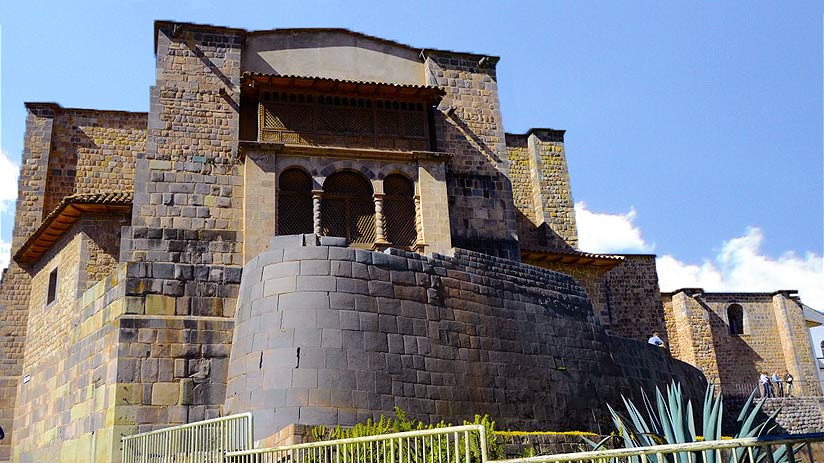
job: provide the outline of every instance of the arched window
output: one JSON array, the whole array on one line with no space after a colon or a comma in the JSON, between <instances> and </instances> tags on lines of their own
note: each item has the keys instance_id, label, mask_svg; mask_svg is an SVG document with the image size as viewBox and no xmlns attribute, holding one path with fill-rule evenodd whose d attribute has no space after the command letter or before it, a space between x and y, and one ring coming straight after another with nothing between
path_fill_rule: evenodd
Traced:
<instances>
[{"instance_id":1,"label":"arched window","mask_svg":"<svg viewBox=\"0 0 824 463\"><path fill-rule=\"evenodd\" d=\"M309 233L313 233L313 223L312 178L305 172L296 168L289 168L282 172L279 179L278 204L278 217L277 230L279 235L285 235Z\"/></svg>"},{"instance_id":2,"label":"arched window","mask_svg":"<svg viewBox=\"0 0 824 463\"><path fill-rule=\"evenodd\" d=\"M323 198L321 204L322 233L328 236L346 237L352 246L371 247L375 239L375 214L372 188L370 182L360 175L352 172L342 171L330 175L325 181L323 187Z\"/></svg>"},{"instance_id":3,"label":"arched window","mask_svg":"<svg viewBox=\"0 0 824 463\"><path fill-rule=\"evenodd\" d=\"M727 313L729 326L729 330L731 335L739 335L744 334L744 314L743 307L738 304L732 304L727 308Z\"/></svg>"},{"instance_id":4,"label":"arched window","mask_svg":"<svg viewBox=\"0 0 824 463\"><path fill-rule=\"evenodd\" d=\"M384 212L387 240L394 246L402 248L411 248L415 244L417 237L415 216L414 189L413 183L403 175L393 174L384 178Z\"/></svg>"}]
</instances>

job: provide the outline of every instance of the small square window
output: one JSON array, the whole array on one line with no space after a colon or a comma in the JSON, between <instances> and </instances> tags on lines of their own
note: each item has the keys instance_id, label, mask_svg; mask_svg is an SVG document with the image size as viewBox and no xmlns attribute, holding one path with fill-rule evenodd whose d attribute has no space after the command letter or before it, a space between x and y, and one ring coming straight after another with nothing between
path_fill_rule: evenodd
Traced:
<instances>
[{"instance_id":1,"label":"small square window","mask_svg":"<svg viewBox=\"0 0 824 463\"><path fill-rule=\"evenodd\" d=\"M47 298L47 305L52 303L56 298L58 270L59 269L55 268L49 273L49 278Z\"/></svg>"}]
</instances>

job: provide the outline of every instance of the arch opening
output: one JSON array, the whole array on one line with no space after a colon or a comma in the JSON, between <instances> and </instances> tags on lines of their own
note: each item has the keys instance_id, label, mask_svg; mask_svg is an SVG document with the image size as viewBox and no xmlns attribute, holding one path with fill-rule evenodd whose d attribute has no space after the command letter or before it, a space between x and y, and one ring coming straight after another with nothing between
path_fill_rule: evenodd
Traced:
<instances>
[{"instance_id":1,"label":"arch opening","mask_svg":"<svg viewBox=\"0 0 824 463\"><path fill-rule=\"evenodd\" d=\"M416 212L414 196L414 185L408 178L399 174L390 174L384 180L384 212L386 227L386 238L393 246L406 249L411 249L417 241L416 218Z\"/></svg>"},{"instance_id":2,"label":"arch opening","mask_svg":"<svg viewBox=\"0 0 824 463\"><path fill-rule=\"evenodd\" d=\"M356 173L348 171L340 171L328 176L323 185L323 198L321 202L321 215L322 233L327 236L345 237L353 247L371 247L375 240L375 213L372 187L368 180Z\"/></svg>"},{"instance_id":3,"label":"arch opening","mask_svg":"<svg viewBox=\"0 0 824 463\"><path fill-rule=\"evenodd\" d=\"M288 168L282 172L279 178L278 201L278 211L277 234L282 235L313 233L313 221L312 178L305 172L298 168Z\"/></svg>"},{"instance_id":4,"label":"arch opening","mask_svg":"<svg viewBox=\"0 0 824 463\"><path fill-rule=\"evenodd\" d=\"M727 309L729 328L730 335L740 335L744 334L744 312L743 307L739 304L731 304Z\"/></svg>"}]
</instances>

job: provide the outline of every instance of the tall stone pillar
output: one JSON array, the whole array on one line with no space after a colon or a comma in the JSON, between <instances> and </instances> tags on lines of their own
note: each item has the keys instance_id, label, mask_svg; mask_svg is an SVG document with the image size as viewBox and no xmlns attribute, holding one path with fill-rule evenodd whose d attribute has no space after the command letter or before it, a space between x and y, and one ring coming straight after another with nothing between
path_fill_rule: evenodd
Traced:
<instances>
[{"instance_id":1,"label":"tall stone pillar","mask_svg":"<svg viewBox=\"0 0 824 463\"><path fill-rule=\"evenodd\" d=\"M323 194L323 190L312 190L313 206L313 231L315 235L319 236L322 234L321 211L321 203Z\"/></svg>"},{"instance_id":2,"label":"tall stone pillar","mask_svg":"<svg viewBox=\"0 0 824 463\"><path fill-rule=\"evenodd\" d=\"M807 329L802 307L786 291L773 294L772 303L783 353L786 363L786 368L794 376L794 395L820 396L822 392L815 367L815 358Z\"/></svg>"},{"instance_id":3,"label":"tall stone pillar","mask_svg":"<svg viewBox=\"0 0 824 463\"><path fill-rule=\"evenodd\" d=\"M694 290L684 290L672 295L672 305L673 315L677 329L675 333L670 333L670 338L678 337L677 343L680 351L677 355L679 359L700 368L710 383L719 384L719 370L716 358L716 351L713 339L709 314L707 309L699 299L702 292Z\"/></svg>"}]
</instances>

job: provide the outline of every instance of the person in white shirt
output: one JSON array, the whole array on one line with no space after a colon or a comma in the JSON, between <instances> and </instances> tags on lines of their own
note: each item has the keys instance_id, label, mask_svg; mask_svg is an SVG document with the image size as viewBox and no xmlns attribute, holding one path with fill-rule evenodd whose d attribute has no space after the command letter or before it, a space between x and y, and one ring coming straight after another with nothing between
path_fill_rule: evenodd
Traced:
<instances>
[{"instance_id":1,"label":"person in white shirt","mask_svg":"<svg viewBox=\"0 0 824 463\"><path fill-rule=\"evenodd\" d=\"M765 371L760 376L760 382L763 388L764 393L763 397L769 398L774 397L771 383L769 377Z\"/></svg>"},{"instance_id":2,"label":"person in white shirt","mask_svg":"<svg viewBox=\"0 0 824 463\"><path fill-rule=\"evenodd\" d=\"M659 337L659 333L657 331L653 333L652 337L649 338L648 343L659 347L665 347L664 344L663 340Z\"/></svg>"},{"instance_id":3,"label":"person in white shirt","mask_svg":"<svg viewBox=\"0 0 824 463\"><path fill-rule=\"evenodd\" d=\"M784 391L781 377L778 374L776 370L772 375L771 381L775 384L776 388L775 386L776 391L775 392L777 396L782 397L784 396Z\"/></svg>"}]
</instances>

